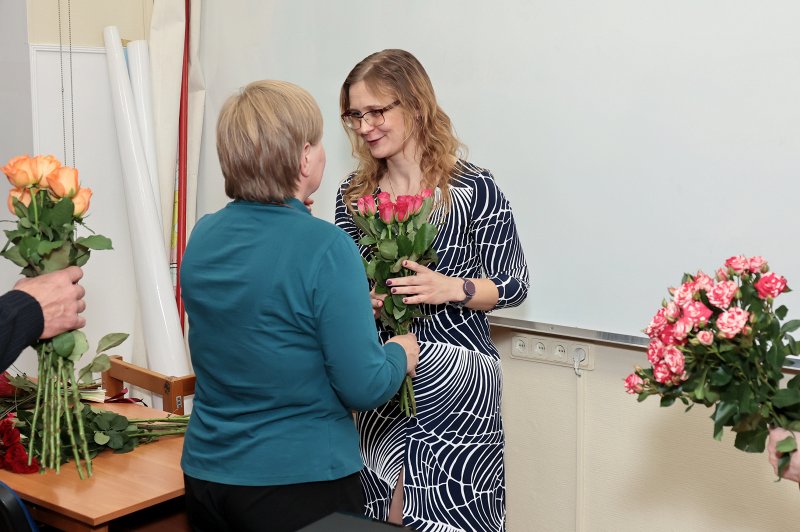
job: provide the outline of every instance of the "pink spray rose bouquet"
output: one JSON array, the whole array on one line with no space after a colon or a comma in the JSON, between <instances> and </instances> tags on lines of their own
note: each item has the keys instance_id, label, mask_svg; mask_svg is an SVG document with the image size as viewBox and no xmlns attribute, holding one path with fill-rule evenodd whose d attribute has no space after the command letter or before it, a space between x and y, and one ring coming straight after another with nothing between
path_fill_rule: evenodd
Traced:
<instances>
[{"instance_id":1,"label":"pink spray rose bouquet","mask_svg":"<svg viewBox=\"0 0 800 532\"><path fill-rule=\"evenodd\" d=\"M364 262L368 278L374 283L375 294L387 294L380 315L380 320L387 329L398 335L409 333L413 319L423 315L418 305L403 303L403 296L390 294L386 284L387 279L414 274L402 266L404 260L411 260L425 266L435 263L438 259L432 245L437 233L437 227L427 221L433 207L433 192L429 188L416 195L399 196L394 203L387 192L381 192L375 196L367 195L358 199L353 219L364 235L358 243L371 249L370 259ZM400 390L400 404L406 415L416 415L416 409L411 378L407 376Z\"/></svg>"},{"instance_id":2,"label":"pink spray rose bouquet","mask_svg":"<svg viewBox=\"0 0 800 532\"><path fill-rule=\"evenodd\" d=\"M788 311L784 305L773 309L775 298L790 291L785 278L771 271L764 257L731 256L713 277L699 271L696 275L685 274L680 286L669 290L672 299L665 300L644 331L650 339L647 354L650 368L637 367L625 380L625 389L642 401L653 394L661 397L661 406L668 406L679 400L690 407L698 403L713 408L714 438L720 440L725 426L736 432L735 447L748 452L763 452L770 425L800 431L800 375L783 382L783 368L787 356L799 353L797 343L790 333L800 328L800 320L783 321ZM798 447L794 438L788 438L779 444L778 450L784 452L780 472L788 465L789 454Z\"/></svg>"}]
</instances>

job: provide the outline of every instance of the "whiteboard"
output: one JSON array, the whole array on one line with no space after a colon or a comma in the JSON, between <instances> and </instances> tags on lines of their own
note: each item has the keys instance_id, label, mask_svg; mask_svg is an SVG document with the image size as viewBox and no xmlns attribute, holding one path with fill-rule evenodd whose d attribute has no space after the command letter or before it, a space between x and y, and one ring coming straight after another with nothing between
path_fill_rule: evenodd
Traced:
<instances>
[{"instance_id":1,"label":"whiteboard","mask_svg":"<svg viewBox=\"0 0 800 532\"><path fill-rule=\"evenodd\" d=\"M204 4L200 55L208 89L197 214L218 210L226 201L214 146L214 125L223 100L239 87L255 79L286 79L307 88L317 99L325 117L326 177L315 197L315 215L332 221L335 187L354 165L338 116L338 91L347 72L365 55L386 48L404 48L415 54L427 69L442 106L453 120L458 134L469 147L469 160L492 171L511 203L532 275L528 300L521 307L495 312L502 317L637 336L684 272L713 271L731 254L761 255L798 290L780 298L795 318L800 317L800 223L796 214L800 189L800 32L800 4L793 0L765 2L704 0L623 0L558 2L535 0L448 0L393 3L352 0L345 4L307 0L251 2L239 0Z\"/></svg>"}]
</instances>

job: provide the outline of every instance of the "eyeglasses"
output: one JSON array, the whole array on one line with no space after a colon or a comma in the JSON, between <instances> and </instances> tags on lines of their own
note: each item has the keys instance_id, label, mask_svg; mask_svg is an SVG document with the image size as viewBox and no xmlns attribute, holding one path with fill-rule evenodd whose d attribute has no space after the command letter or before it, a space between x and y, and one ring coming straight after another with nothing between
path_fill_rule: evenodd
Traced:
<instances>
[{"instance_id":1,"label":"eyeglasses","mask_svg":"<svg viewBox=\"0 0 800 532\"><path fill-rule=\"evenodd\" d=\"M363 119L368 124L375 127L382 125L385 121L384 113L394 108L400 104L400 100L397 100L385 107L361 113L357 111L350 111L340 115L345 125L351 129L357 129L361 127L361 120Z\"/></svg>"}]
</instances>

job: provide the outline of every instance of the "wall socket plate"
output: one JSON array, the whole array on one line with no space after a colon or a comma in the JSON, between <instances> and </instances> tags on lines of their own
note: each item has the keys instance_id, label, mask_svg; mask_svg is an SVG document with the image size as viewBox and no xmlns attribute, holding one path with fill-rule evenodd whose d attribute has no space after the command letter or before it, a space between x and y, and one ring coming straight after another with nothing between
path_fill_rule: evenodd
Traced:
<instances>
[{"instance_id":1,"label":"wall socket plate","mask_svg":"<svg viewBox=\"0 0 800 532\"><path fill-rule=\"evenodd\" d=\"M594 370L594 358L590 346L586 343L527 335L516 334L512 337L511 358L565 366L574 368L574 361L576 356L580 362L578 367L585 370Z\"/></svg>"}]
</instances>

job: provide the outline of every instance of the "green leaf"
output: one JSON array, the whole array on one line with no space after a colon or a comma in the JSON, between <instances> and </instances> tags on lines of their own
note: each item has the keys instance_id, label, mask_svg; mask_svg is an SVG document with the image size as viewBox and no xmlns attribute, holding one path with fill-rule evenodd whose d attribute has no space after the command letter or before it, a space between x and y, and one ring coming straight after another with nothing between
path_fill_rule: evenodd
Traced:
<instances>
[{"instance_id":1,"label":"green leaf","mask_svg":"<svg viewBox=\"0 0 800 532\"><path fill-rule=\"evenodd\" d=\"M93 382L93 373L101 373L108 370L111 366L109 358L106 354L99 354L91 362L79 371L78 377L81 382L88 383Z\"/></svg>"},{"instance_id":2,"label":"green leaf","mask_svg":"<svg viewBox=\"0 0 800 532\"><path fill-rule=\"evenodd\" d=\"M711 417L714 422L714 439L721 440L724 426L738 411L738 405L730 402L720 401L717 405L713 414Z\"/></svg>"},{"instance_id":3,"label":"green leaf","mask_svg":"<svg viewBox=\"0 0 800 532\"><path fill-rule=\"evenodd\" d=\"M785 408L800 404L800 390L793 388L784 388L776 391L772 398L773 405L778 408Z\"/></svg>"},{"instance_id":4,"label":"green leaf","mask_svg":"<svg viewBox=\"0 0 800 532\"><path fill-rule=\"evenodd\" d=\"M370 246L375 245L377 241L375 237L368 235L366 235L361 238L358 242L359 245L364 246Z\"/></svg>"},{"instance_id":5,"label":"green leaf","mask_svg":"<svg viewBox=\"0 0 800 532\"><path fill-rule=\"evenodd\" d=\"M380 256L384 259L391 261L395 261L398 257L398 248L396 240L383 240L378 243L378 249Z\"/></svg>"},{"instance_id":6,"label":"green leaf","mask_svg":"<svg viewBox=\"0 0 800 532\"><path fill-rule=\"evenodd\" d=\"M790 333L800 328L800 318L795 320L791 320L787 322L780 328L780 332L781 336L786 335L784 334Z\"/></svg>"},{"instance_id":7,"label":"green leaf","mask_svg":"<svg viewBox=\"0 0 800 532\"><path fill-rule=\"evenodd\" d=\"M113 249L111 240L103 235L90 235L92 236L78 238L75 243L80 246L95 250L108 250Z\"/></svg>"},{"instance_id":8,"label":"green leaf","mask_svg":"<svg viewBox=\"0 0 800 532\"><path fill-rule=\"evenodd\" d=\"M70 256L72 249L70 242L66 242L56 250L50 252L42 261L43 267L43 271L46 273L57 271L65 268L71 264Z\"/></svg>"},{"instance_id":9,"label":"green leaf","mask_svg":"<svg viewBox=\"0 0 800 532\"><path fill-rule=\"evenodd\" d=\"M431 246L437 234L437 228L430 224L425 224L420 227L415 236L413 250L414 254L421 257Z\"/></svg>"},{"instance_id":10,"label":"green leaf","mask_svg":"<svg viewBox=\"0 0 800 532\"><path fill-rule=\"evenodd\" d=\"M776 443L776 451L783 453L790 453L797 450L797 442L794 436L791 435Z\"/></svg>"},{"instance_id":11,"label":"green leaf","mask_svg":"<svg viewBox=\"0 0 800 532\"><path fill-rule=\"evenodd\" d=\"M122 437L124 436L118 432L110 432L110 439L106 446L112 449L120 449L126 442L126 438Z\"/></svg>"},{"instance_id":12,"label":"green leaf","mask_svg":"<svg viewBox=\"0 0 800 532\"><path fill-rule=\"evenodd\" d=\"M102 338L99 342L95 353L101 353L107 350L120 345L129 337L129 333L109 333Z\"/></svg>"},{"instance_id":13,"label":"green leaf","mask_svg":"<svg viewBox=\"0 0 800 532\"><path fill-rule=\"evenodd\" d=\"M414 243L408 236L404 235L400 235L397 239L398 251L398 255L401 257L407 257L412 254Z\"/></svg>"},{"instance_id":14,"label":"green leaf","mask_svg":"<svg viewBox=\"0 0 800 532\"><path fill-rule=\"evenodd\" d=\"M105 445L109 442L110 438L105 432L102 432L98 431L94 433L94 442L100 445Z\"/></svg>"},{"instance_id":15,"label":"green leaf","mask_svg":"<svg viewBox=\"0 0 800 532\"><path fill-rule=\"evenodd\" d=\"M734 444L735 447L746 452L757 453L761 453L765 450L766 444L766 440L768 436L768 430L765 428L747 432L741 432L737 433Z\"/></svg>"},{"instance_id":16,"label":"green leaf","mask_svg":"<svg viewBox=\"0 0 800 532\"><path fill-rule=\"evenodd\" d=\"M60 228L66 226L73 227L73 221L74 203L68 198L63 198L51 208L42 209L40 218L42 225L47 225L54 228Z\"/></svg>"},{"instance_id":17,"label":"green leaf","mask_svg":"<svg viewBox=\"0 0 800 532\"><path fill-rule=\"evenodd\" d=\"M73 363L78 361L82 356L82 355L88 351L89 347L88 341L85 335L82 331L78 330L72 331L74 342L74 346L72 351L68 357Z\"/></svg>"},{"instance_id":18,"label":"green leaf","mask_svg":"<svg viewBox=\"0 0 800 532\"><path fill-rule=\"evenodd\" d=\"M9 249L1 253L0 254L18 266L23 267L28 266L28 263L21 255L19 246L14 246Z\"/></svg>"},{"instance_id":19,"label":"green leaf","mask_svg":"<svg viewBox=\"0 0 800 532\"><path fill-rule=\"evenodd\" d=\"M75 347L75 339L73 335L73 331L68 331L57 336L52 339L52 344L54 349L57 354L63 357L67 357L72 354L73 350Z\"/></svg>"}]
</instances>

